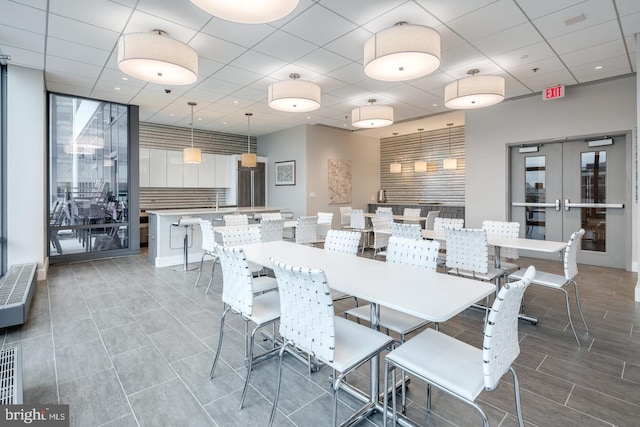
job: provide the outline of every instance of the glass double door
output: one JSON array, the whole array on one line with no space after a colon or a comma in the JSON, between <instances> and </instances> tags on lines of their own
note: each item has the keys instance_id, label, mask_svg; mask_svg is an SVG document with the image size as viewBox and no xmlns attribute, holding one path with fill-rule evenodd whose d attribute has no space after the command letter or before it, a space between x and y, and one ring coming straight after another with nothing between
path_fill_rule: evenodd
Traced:
<instances>
[{"instance_id":1,"label":"glass double door","mask_svg":"<svg viewBox=\"0 0 640 427\"><path fill-rule=\"evenodd\" d=\"M580 263L626 269L631 247L630 219L628 209L631 184L630 165L626 153L627 139L624 135L598 139L569 141L558 143L548 143L510 148L510 218L521 223L521 236L533 239L557 241L568 241L571 234L581 228L585 230L578 259ZM540 258L540 254L523 254Z\"/></svg>"}]
</instances>

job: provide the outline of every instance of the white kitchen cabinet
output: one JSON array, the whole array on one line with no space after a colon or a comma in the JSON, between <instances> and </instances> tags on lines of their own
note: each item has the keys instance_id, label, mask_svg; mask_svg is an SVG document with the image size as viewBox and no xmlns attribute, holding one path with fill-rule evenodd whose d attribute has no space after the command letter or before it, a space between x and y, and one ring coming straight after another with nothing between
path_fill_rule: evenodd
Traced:
<instances>
[{"instance_id":1,"label":"white kitchen cabinet","mask_svg":"<svg viewBox=\"0 0 640 427\"><path fill-rule=\"evenodd\" d=\"M149 187L167 187L167 150L149 149Z\"/></svg>"},{"instance_id":2,"label":"white kitchen cabinet","mask_svg":"<svg viewBox=\"0 0 640 427\"><path fill-rule=\"evenodd\" d=\"M188 163L183 163L183 187L188 188L195 188L199 187L199 172L200 164Z\"/></svg>"},{"instance_id":3,"label":"white kitchen cabinet","mask_svg":"<svg viewBox=\"0 0 640 427\"><path fill-rule=\"evenodd\" d=\"M233 157L226 155L215 155L215 188L230 188L232 182L231 175L233 171L232 165L232 161Z\"/></svg>"},{"instance_id":4,"label":"white kitchen cabinet","mask_svg":"<svg viewBox=\"0 0 640 427\"><path fill-rule=\"evenodd\" d=\"M198 187L203 188L211 188L215 187L216 171L216 155L207 153L203 153L201 162L198 166Z\"/></svg>"},{"instance_id":5,"label":"white kitchen cabinet","mask_svg":"<svg viewBox=\"0 0 640 427\"><path fill-rule=\"evenodd\" d=\"M183 160L182 151L178 151L166 150L167 162L167 167L166 172L167 176L166 181L166 187L183 187Z\"/></svg>"},{"instance_id":6,"label":"white kitchen cabinet","mask_svg":"<svg viewBox=\"0 0 640 427\"><path fill-rule=\"evenodd\" d=\"M150 187L150 148L140 148L139 161L139 187Z\"/></svg>"}]
</instances>

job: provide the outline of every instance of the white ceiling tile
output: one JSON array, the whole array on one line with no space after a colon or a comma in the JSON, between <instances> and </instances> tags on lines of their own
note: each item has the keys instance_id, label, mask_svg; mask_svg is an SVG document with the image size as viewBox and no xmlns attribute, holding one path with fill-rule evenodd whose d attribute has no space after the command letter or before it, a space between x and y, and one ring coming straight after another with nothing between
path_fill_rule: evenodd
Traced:
<instances>
[{"instance_id":1,"label":"white ceiling tile","mask_svg":"<svg viewBox=\"0 0 640 427\"><path fill-rule=\"evenodd\" d=\"M516 80L507 80L505 83L505 94L509 97L515 97L527 95L532 93L532 91L520 82Z\"/></svg>"},{"instance_id":2,"label":"white ceiling tile","mask_svg":"<svg viewBox=\"0 0 640 427\"><path fill-rule=\"evenodd\" d=\"M630 53L632 53L636 52L637 48L636 41L636 37L635 35L631 35L624 38L627 49Z\"/></svg>"},{"instance_id":3,"label":"white ceiling tile","mask_svg":"<svg viewBox=\"0 0 640 427\"><path fill-rule=\"evenodd\" d=\"M213 60L222 63L228 63L234 60L247 51L246 48L199 32L188 44L197 51L199 56Z\"/></svg>"},{"instance_id":4,"label":"white ceiling tile","mask_svg":"<svg viewBox=\"0 0 640 427\"><path fill-rule=\"evenodd\" d=\"M275 31L277 30L268 24L244 24L234 23L214 17L202 28L202 32L215 37L247 47L251 47Z\"/></svg>"},{"instance_id":5,"label":"white ceiling tile","mask_svg":"<svg viewBox=\"0 0 640 427\"><path fill-rule=\"evenodd\" d=\"M47 10L47 6L48 0L10 0L10 1L24 5L32 7L43 10Z\"/></svg>"},{"instance_id":6,"label":"white ceiling tile","mask_svg":"<svg viewBox=\"0 0 640 427\"><path fill-rule=\"evenodd\" d=\"M90 90L89 88L70 85L61 83L53 82L47 82L46 86L47 90L51 92L62 93L68 95L78 96L83 97L90 97Z\"/></svg>"},{"instance_id":7,"label":"white ceiling tile","mask_svg":"<svg viewBox=\"0 0 640 427\"><path fill-rule=\"evenodd\" d=\"M328 76L344 82L346 83L353 84L366 79L369 79L364 72L363 66L359 64L355 63L351 63L337 70L328 73Z\"/></svg>"},{"instance_id":8,"label":"white ceiling tile","mask_svg":"<svg viewBox=\"0 0 640 427\"><path fill-rule=\"evenodd\" d=\"M376 18L385 14L405 2L405 0L351 0L347 1L341 0L324 0L319 5L327 7L336 13L357 24L362 25Z\"/></svg>"},{"instance_id":9,"label":"white ceiling tile","mask_svg":"<svg viewBox=\"0 0 640 427\"><path fill-rule=\"evenodd\" d=\"M429 26L430 27L435 27L441 24L441 22L423 8L413 2L407 2L362 26L372 34L391 27L400 22L407 22L408 24Z\"/></svg>"},{"instance_id":10,"label":"white ceiling tile","mask_svg":"<svg viewBox=\"0 0 640 427\"><path fill-rule=\"evenodd\" d=\"M443 71L447 71L451 69L456 69L467 64L484 60L487 58L470 45L466 44L456 48L443 52L440 65L439 70Z\"/></svg>"},{"instance_id":11,"label":"white ceiling tile","mask_svg":"<svg viewBox=\"0 0 640 427\"><path fill-rule=\"evenodd\" d=\"M44 69L44 57L41 53L6 45L0 43L0 53L8 55L11 57L10 64L42 70Z\"/></svg>"},{"instance_id":12,"label":"white ceiling tile","mask_svg":"<svg viewBox=\"0 0 640 427\"><path fill-rule=\"evenodd\" d=\"M526 46L500 55L493 56L492 60L504 69L509 69L514 67L518 67L529 64L534 64L547 58L556 57L553 51L546 42L541 42L533 45Z\"/></svg>"},{"instance_id":13,"label":"white ceiling tile","mask_svg":"<svg viewBox=\"0 0 640 427\"><path fill-rule=\"evenodd\" d=\"M524 23L471 42L479 51L486 55L491 56L508 52L521 47L535 44L544 41L540 35L529 22Z\"/></svg>"},{"instance_id":14,"label":"white ceiling tile","mask_svg":"<svg viewBox=\"0 0 640 427\"><path fill-rule=\"evenodd\" d=\"M96 48L111 51L117 44L119 33L108 30L89 24L57 15L49 14L48 31L49 36L82 44Z\"/></svg>"},{"instance_id":15,"label":"white ceiling tile","mask_svg":"<svg viewBox=\"0 0 640 427\"><path fill-rule=\"evenodd\" d=\"M47 53L50 55L99 66L104 66L108 60L111 52L109 51L98 49L64 40L52 37L49 37L47 45Z\"/></svg>"},{"instance_id":16,"label":"white ceiling tile","mask_svg":"<svg viewBox=\"0 0 640 427\"><path fill-rule=\"evenodd\" d=\"M545 74L535 74L519 81L529 88L534 92L541 92L544 88L560 84L563 84L568 86L578 83L574 77L566 70L560 70Z\"/></svg>"},{"instance_id":17,"label":"white ceiling tile","mask_svg":"<svg viewBox=\"0 0 640 427\"><path fill-rule=\"evenodd\" d=\"M417 3L421 5L437 18L443 22L447 22L467 14L495 2L497 0L449 0L444 2L441 0L416 0Z\"/></svg>"},{"instance_id":18,"label":"white ceiling tile","mask_svg":"<svg viewBox=\"0 0 640 427\"><path fill-rule=\"evenodd\" d=\"M190 89L184 96L192 100L197 102L201 106L208 105L224 97L224 94L216 93L202 89L198 87Z\"/></svg>"},{"instance_id":19,"label":"white ceiling tile","mask_svg":"<svg viewBox=\"0 0 640 427\"><path fill-rule=\"evenodd\" d=\"M250 87L245 87L235 92L234 91L234 95L242 99L250 100L255 102L259 102L266 103L267 99L267 90L260 90Z\"/></svg>"},{"instance_id":20,"label":"white ceiling tile","mask_svg":"<svg viewBox=\"0 0 640 427\"><path fill-rule=\"evenodd\" d=\"M571 52L562 55L561 58L566 65L572 68L578 66L595 62L599 62L603 59L626 55L626 52L622 40L613 40L615 41L600 44L576 51Z\"/></svg>"},{"instance_id":21,"label":"white ceiling tile","mask_svg":"<svg viewBox=\"0 0 640 427\"><path fill-rule=\"evenodd\" d=\"M287 62L292 62L299 58L308 54L317 48L316 46L310 43L292 35L281 31L276 31L252 48L266 55L269 55Z\"/></svg>"},{"instance_id":22,"label":"white ceiling tile","mask_svg":"<svg viewBox=\"0 0 640 427\"><path fill-rule=\"evenodd\" d=\"M162 30L171 38L186 43L190 42L196 34L196 30L184 26L176 23L168 19L164 19L147 13L135 10L132 15L124 30L125 34L138 32L145 33L149 33L155 30Z\"/></svg>"},{"instance_id":23,"label":"white ceiling tile","mask_svg":"<svg viewBox=\"0 0 640 427\"><path fill-rule=\"evenodd\" d=\"M427 76L408 82L410 86L426 91L430 91L438 88L442 88L455 79L446 73L438 71Z\"/></svg>"},{"instance_id":24,"label":"white ceiling tile","mask_svg":"<svg viewBox=\"0 0 640 427\"><path fill-rule=\"evenodd\" d=\"M198 80L201 80L211 76L212 75L226 65L223 63L205 58L199 56L198 63Z\"/></svg>"},{"instance_id":25,"label":"white ceiling tile","mask_svg":"<svg viewBox=\"0 0 640 427\"><path fill-rule=\"evenodd\" d=\"M621 38L617 20L612 20L587 28L547 40L551 46L558 54L562 54L590 47L591 46L608 42Z\"/></svg>"},{"instance_id":26,"label":"white ceiling tile","mask_svg":"<svg viewBox=\"0 0 640 427\"><path fill-rule=\"evenodd\" d=\"M72 74L62 71L50 70L45 73L46 79L47 81L52 82L70 85L92 89L96 83L96 79Z\"/></svg>"},{"instance_id":27,"label":"white ceiling tile","mask_svg":"<svg viewBox=\"0 0 640 427\"><path fill-rule=\"evenodd\" d=\"M240 89L242 85L237 84L219 80L212 77L199 82L198 87L201 89L210 91L216 93L232 93Z\"/></svg>"},{"instance_id":28,"label":"white ceiling tile","mask_svg":"<svg viewBox=\"0 0 640 427\"><path fill-rule=\"evenodd\" d=\"M215 79L219 80L233 83L241 86L245 86L260 79L261 75L253 72L230 66L226 66L221 69L212 76Z\"/></svg>"},{"instance_id":29,"label":"white ceiling tile","mask_svg":"<svg viewBox=\"0 0 640 427\"><path fill-rule=\"evenodd\" d=\"M335 79L325 75L321 75L311 81L319 85L323 92L330 92L338 89L343 87L347 85L345 82Z\"/></svg>"},{"instance_id":30,"label":"white ceiling tile","mask_svg":"<svg viewBox=\"0 0 640 427\"><path fill-rule=\"evenodd\" d=\"M145 12L151 15L168 19L177 24L185 26L192 29L199 30L211 19L211 15L199 8L189 1L180 2L173 0L140 0L137 6L138 10Z\"/></svg>"},{"instance_id":31,"label":"white ceiling tile","mask_svg":"<svg viewBox=\"0 0 640 427\"><path fill-rule=\"evenodd\" d=\"M492 34L526 22L526 18L518 7L514 4L512 0L499 0L482 8L450 21L446 23L451 29L467 40L470 41L486 37Z\"/></svg>"},{"instance_id":32,"label":"white ceiling tile","mask_svg":"<svg viewBox=\"0 0 640 427\"><path fill-rule=\"evenodd\" d=\"M477 61L468 63L456 68L447 69L446 73L455 78L464 78L469 76L468 71L475 69L479 70L480 75L492 74L496 74L501 75L503 70L495 63L488 59L484 59Z\"/></svg>"},{"instance_id":33,"label":"white ceiling tile","mask_svg":"<svg viewBox=\"0 0 640 427\"><path fill-rule=\"evenodd\" d=\"M624 16L635 13L640 12L640 3L636 0L616 0L616 7L620 15L620 16Z\"/></svg>"},{"instance_id":34,"label":"white ceiling tile","mask_svg":"<svg viewBox=\"0 0 640 427\"><path fill-rule=\"evenodd\" d=\"M18 28L24 30L38 33L45 34L46 24L46 13L42 10L16 3L3 0L2 13L0 13L0 24L2 24Z\"/></svg>"},{"instance_id":35,"label":"white ceiling tile","mask_svg":"<svg viewBox=\"0 0 640 427\"><path fill-rule=\"evenodd\" d=\"M534 64L524 64L512 67L507 70L511 75L517 79L522 80L535 77L539 79L539 76L547 75L561 71L566 70L565 65L556 56L538 61Z\"/></svg>"},{"instance_id":36,"label":"white ceiling tile","mask_svg":"<svg viewBox=\"0 0 640 427\"><path fill-rule=\"evenodd\" d=\"M319 77L320 74L312 70L307 69L298 64L298 62L290 63L270 74L268 77L274 79L274 81L277 81L289 79L291 74L298 74L302 80L307 80L309 81Z\"/></svg>"},{"instance_id":37,"label":"white ceiling tile","mask_svg":"<svg viewBox=\"0 0 640 427\"><path fill-rule=\"evenodd\" d=\"M316 4L280 28L282 30L318 46L322 46L354 30L357 26L338 15Z\"/></svg>"},{"instance_id":38,"label":"white ceiling tile","mask_svg":"<svg viewBox=\"0 0 640 427\"><path fill-rule=\"evenodd\" d=\"M521 7L529 19L535 19L545 15L548 15L563 9L585 2L585 0L555 0L551 1L529 0L515 0L517 4Z\"/></svg>"},{"instance_id":39,"label":"white ceiling tile","mask_svg":"<svg viewBox=\"0 0 640 427\"><path fill-rule=\"evenodd\" d=\"M71 75L76 75L83 76L92 79L97 79L103 69L98 66L92 65L50 55L47 55L46 62L47 70L52 70L69 73Z\"/></svg>"},{"instance_id":40,"label":"white ceiling tile","mask_svg":"<svg viewBox=\"0 0 640 427\"><path fill-rule=\"evenodd\" d=\"M359 60L363 57L364 45L366 41L373 34L361 28L358 28L332 42L327 44L324 48L346 58L353 60Z\"/></svg>"},{"instance_id":41,"label":"white ceiling tile","mask_svg":"<svg viewBox=\"0 0 640 427\"><path fill-rule=\"evenodd\" d=\"M640 32L640 12L636 12L638 13L631 14L621 17L620 21L623 31L623 35L628 36L633 35ZM640 1L637 3L640 4Z\"/></svg>"},{"instance_id":42,"label":"white ceiling tile","mask_svg":"<svg viewBox=\"0 0 640 427\"><path fill-rule=\"evenodd\" d=\"M49 9L51 13L75 20L80 21L102 28L121 33L132 13L133 9L105 0L94 0L90 1L82 0L49 0Z\"/></svg>"},{"instance_id":43,"label":"white ceiling tile","mask_svg":"<svg viewBox=\"0 0 640 427\"><path fill-rule=\"evenodd\" d=\"M434 28L440 34L441 40L441 51L444 52L466 44L467 42L461 37L445 25L441 25Z\"/></svg>"},{"instance_id":44,"label":"white ceiling tile","mask_svg":"<svg viewBox=\"0 0 640 427\"><path fill-rule=\"evenodd\" d=\"M24 30L14 27L4 25L0 25L0 42L4 45L10 46L22 49L30 50L36 52L44 53L45 45L45 36L38 33Z\"/></svg>"},{"instance_id":45,"label":"white ceiling tile","mask_svg":"<svg viewBox=\"0 0 640 427\"><path fill-rule=\"evenodd\" d=\"M128 104L132 98L131 94L117 92L112 90L99 90L93 89L89 95L89 97L100 100L124 104Z\"/></svg>"},{"instance_id":46,"label":"white ceiling tile","mask_svg":"<svg viewBox=\"0 0 640 427\"><path fill-rule=\"evenodd\" d=\"M320 48L305 56L297 60L296 63L303 67L317 72L320 74L326 74L329 72L342 67L352 62L343 56L337 55L327 50Z\"/></svg>"},{"instance_id":47,"label":"white ceiling tile","mask_svg":"<svg viewBox=\"0 0 640 427\"><path fill-rule=\"evenodd\" d=\"M590 78L591 80L608 78L614 75L624 74L632 72L630 63L627 55L619 55L621 56L611 57L578 65L572 68L573 74L582 82L586 78ZM601 66L604 68L598 69L594 68L597 66ZM620 70L626 70L621 72Z\"/></svg>"},{"instance_id":48,"label":"white ceiling tile","mask_svg":"<svg viewBox=\"0 0 640 427\"><path fill-rule=\"evenodd\" d=\"M141 88L125 84L123 84L127 82L118 83L99 80L94 87L94 91L109 92L113 92L114 96L123 97L128 97L128 99L132 99L134 97L140 92Z\"/></svg>"},{"instance_id":49,"label":"white ceiling tile","mask_svg":"<svg viewBox=\"0 0 640 427\"><path fill-rule=\"evenodd\" d=\"M544 37L550 39L565 34L585 29L591 27L600 23L612 20L616 18L615 12L612 1L588 0L550 14L534 20L533 22ZM584 20L571 25L566 25L565 21L583 14L585 16Z\"/></svg>"},{"instance_id":50,"label":"white ceiling tile","mask_svg":"<svg viewBox=\"0 0 640 427\"><path fill-rule=\"evenodd\" d=\"M230 65L246 70L251 70L262 75L267 75L287 65L287 63L267 55L252 50L248 50L233 61Z\"/></svg>"}]
</instances>

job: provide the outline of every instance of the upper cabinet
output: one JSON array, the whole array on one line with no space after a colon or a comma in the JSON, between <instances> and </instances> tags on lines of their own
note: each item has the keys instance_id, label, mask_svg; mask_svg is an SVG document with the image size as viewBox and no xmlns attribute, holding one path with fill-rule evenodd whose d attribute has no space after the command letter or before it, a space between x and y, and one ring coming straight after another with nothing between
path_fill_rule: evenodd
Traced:
<instances>
[{"instance_id":1,"label":"upper cabinet","mask_svg":"<svg viewBox=\"0 0 640 427\"><path fill-rule=\"evenodd\" d=\"M140 187L162 187L185 188L230 188L232 183L232 162L233 156L203 153L201 164L187 164L183 163L182 151L140 148Z\"/></svg>"}]
</instances>

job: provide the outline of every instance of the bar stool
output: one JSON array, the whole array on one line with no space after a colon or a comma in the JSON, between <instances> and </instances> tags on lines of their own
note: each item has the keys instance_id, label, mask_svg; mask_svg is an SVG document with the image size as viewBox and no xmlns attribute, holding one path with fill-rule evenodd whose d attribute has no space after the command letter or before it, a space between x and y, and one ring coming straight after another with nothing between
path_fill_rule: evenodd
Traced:
<instances>
[{"instance_id":1,"label":"bar stool","mask_svg":"<svg viewBox=\"0 0 640 427\"><path fill-rule=\"evenodd\" d=\"M181 217L177 223L172 223L172 227L184 227L183 250L183 267L174 269L177 271L187 271L196 269L198 267L188 268L188 252L189 244L188 231L190 226L193 230L193 225L198 225L202 218L196 217Z\"/></svg>"}]
</instances>

